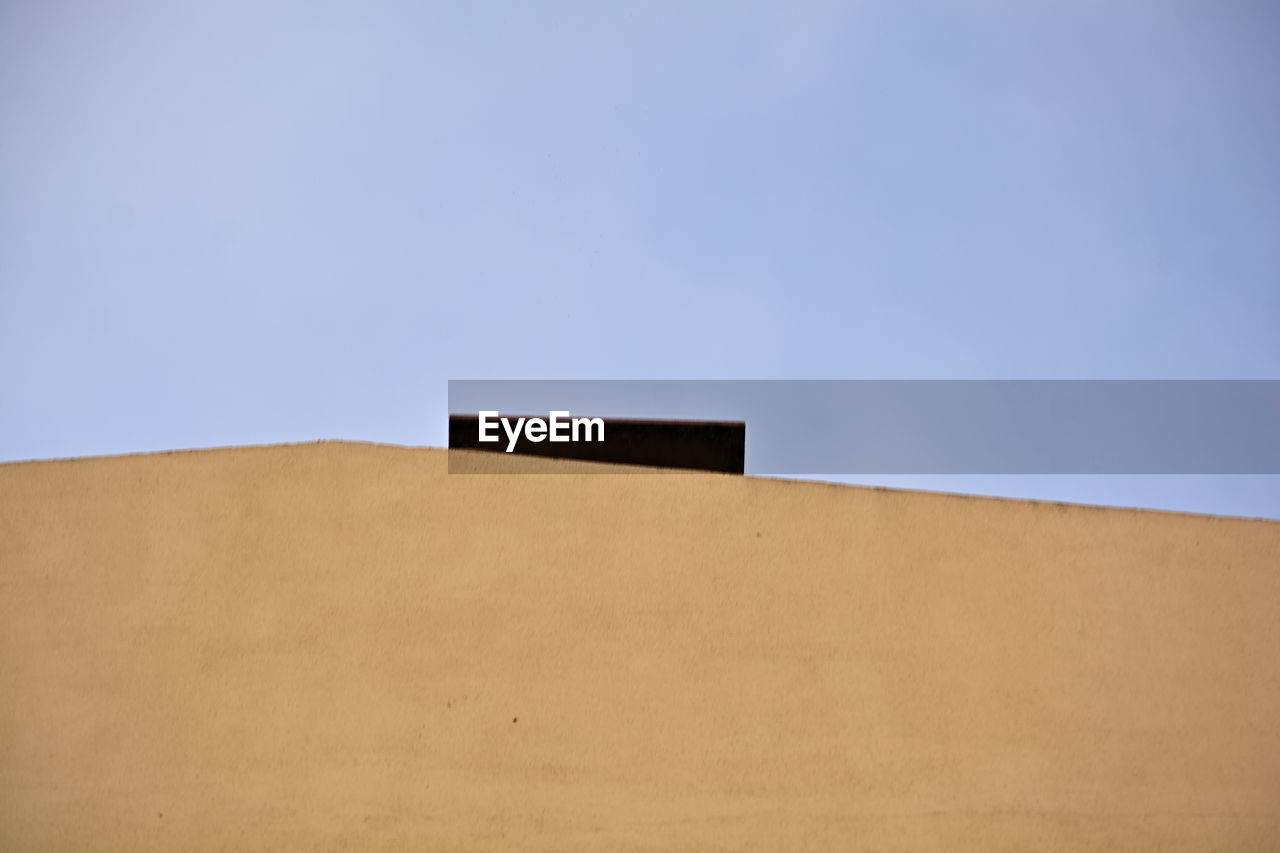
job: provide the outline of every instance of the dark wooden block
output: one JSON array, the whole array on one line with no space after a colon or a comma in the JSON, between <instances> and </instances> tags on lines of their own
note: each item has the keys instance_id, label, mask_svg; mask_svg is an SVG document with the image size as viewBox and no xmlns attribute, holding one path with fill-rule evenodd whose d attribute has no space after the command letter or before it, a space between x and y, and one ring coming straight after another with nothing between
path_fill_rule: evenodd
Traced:
<instances>
[{"instance_id":1,"label":"dark wooden block","mask_svg":"<svg viewBox=\"0 0 1280 853\"><path fill-rule=\"evenodd\" d=\"M731 422L623 419L602 418L604 425L604 441L587 441L551 442L548 438L538 442L528 440L522 432L511 452L515 454L618 464L638 465L742 474L745 470L745 422ZM479 417L475 415L449 415L449 448L505 453L510 439L502 426L497 427L498 442L480 442L479 437ZM524 416L502 413L514 427L518 417L547 419L546 415Z\"/></svg>"}]
</instances>

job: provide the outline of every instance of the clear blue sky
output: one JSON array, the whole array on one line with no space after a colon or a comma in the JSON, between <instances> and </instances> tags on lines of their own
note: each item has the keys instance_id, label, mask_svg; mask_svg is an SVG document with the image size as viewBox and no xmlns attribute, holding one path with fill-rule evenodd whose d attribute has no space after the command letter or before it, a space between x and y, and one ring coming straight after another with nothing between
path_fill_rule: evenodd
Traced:
<instances>
[{"instance_id":1,"label":"clear blue sky","mask_svg":"<svg viewBox=\"0 0 1280 853\"><path fill-rule=\"evenodd\" d=\"M1267 2L873 2L201 3L28 1L0 5L0 460L337 438L444 445L447 378L1280 378L1280 6ZM1280 517L1278 478L1069 478L987 484L914 478L909 485Z\"/></svg>"}]
</instances>

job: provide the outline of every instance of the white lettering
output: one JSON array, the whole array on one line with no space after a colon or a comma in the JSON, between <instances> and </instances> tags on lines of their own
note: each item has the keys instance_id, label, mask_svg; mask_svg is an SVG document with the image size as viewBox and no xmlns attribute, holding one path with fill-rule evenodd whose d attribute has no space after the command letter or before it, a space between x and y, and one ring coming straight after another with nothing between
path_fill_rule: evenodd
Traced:
<instances>
[{"instance_id":1,"label":"white lettering","mask_svg":"<svg viewBox=\"0 0 1280 853\"><path fill-rule=\"evenodd\" d=\"M518 418L513 430L508 419L504 417L501 421L509 439L509 443L506 452L512 453L517 442L522 425L524 424L525 418Z\"/></svg>"},{"instance_id":2,"label":"white lettering","mask_svg":"<svg viewBox=\"0 0 1280 853\"><path fill-rule=\"evenodd\" d=\"M604 422L602 418L571 418L568 410L551 410L547 420L536 417L527 417L510 418L501 416L499 412L486 410L478 413L478 437L480 442L500 442L502 437L497 433L500 426L507 439L506 452L513 453L522 435L525 440L536 443L549 439L553 442L604 441Z\"/></svg>"},{"instance_id":3,"label":"white lettering","mask_svg":"<svg viewBox=\"0 0 1280 853\"><path fill-rule=\"evenodd\" d=\"M570 426L568 422L557 420L557 416L569 417L569 411L550 411L550 429L549 440L552 442L568 442L570 439L567 431ZM564 432L558 433L557 429L561 427L565 428Z\"/></svg>"},{"instance_id":4,"label":"white lettering","mask_svg":"<svg viewBox=\"0 0 1280 853\"><path fill-rule=\"evenodd\" d=\"M479 441L484 442L495 442L499 441L499 436L495 435L489 436L488 430L498 428L499 424L488 422L487 418L499 416L499 412L495 411L479 411Z\"/></svg>"},{"instance_id":5,"label":"white lettering","mask_svg":"<svg viewBox=\"0 0 1280 853\"><path fill-rule=\"evenodd\" d=\"M579 426L581 425L584 429L585 436L584 440L589 442L593 440L591 437L591 430L594 425L598 430L598 441L604 441L604 426L602 418L574 418L572 421L572 441L578 441Z\"/></svg>"}]
</instances>

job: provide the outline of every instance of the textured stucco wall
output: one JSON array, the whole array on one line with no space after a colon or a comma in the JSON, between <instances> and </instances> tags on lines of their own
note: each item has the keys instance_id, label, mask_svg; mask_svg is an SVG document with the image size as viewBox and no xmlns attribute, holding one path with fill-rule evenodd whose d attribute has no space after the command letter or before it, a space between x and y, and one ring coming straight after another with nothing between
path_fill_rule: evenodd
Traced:
<instances>
[{"instance_id":1,"label":"textured stucco wall","mask_svg":"<svg viewBox=\"0 0 1280 853\"><path fill-rule=\"evenodd\" d=\"M936 495L715 475L449 476L445 451L329 443L0 465L0 850L874 849L1280 850L1280 523Z\"/></svg>"}]
</instances>

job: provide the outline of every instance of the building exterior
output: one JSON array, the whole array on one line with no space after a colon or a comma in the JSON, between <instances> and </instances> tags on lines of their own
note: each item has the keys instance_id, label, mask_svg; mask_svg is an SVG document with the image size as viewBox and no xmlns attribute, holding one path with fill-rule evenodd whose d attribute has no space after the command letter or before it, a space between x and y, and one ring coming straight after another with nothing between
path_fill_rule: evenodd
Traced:
<instances>
[{"instance_id":1,"label":"building exterior","mask_svg":"<svg viewBox=\"0 0 1280 853\"><path fill-rule=\"evenodd\" d=\"M1280 523L792 482L708 473L656 474L476 453L478 476L450 473L447 452L338 442L0 465L0 850L983 850L1280 850Z\"/></svg>"}]
</instances>

